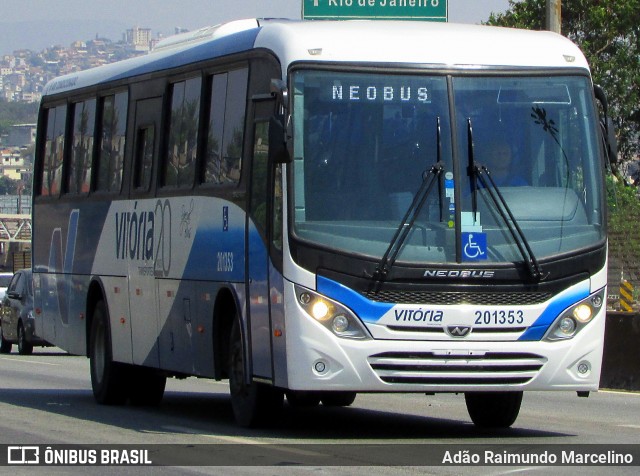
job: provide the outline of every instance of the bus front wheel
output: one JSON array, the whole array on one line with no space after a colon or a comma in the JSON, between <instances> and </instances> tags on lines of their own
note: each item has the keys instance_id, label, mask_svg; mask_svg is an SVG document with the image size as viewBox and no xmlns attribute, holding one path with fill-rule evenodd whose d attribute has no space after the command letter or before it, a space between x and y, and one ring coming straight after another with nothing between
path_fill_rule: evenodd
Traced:
<instances>
[{"instance_id":1,"label":"bus front wheel","mask_svg":"<svg viewBox=\"0 0 640 476\"><path fill-rule=\"evenodd\" d=\"M127 388L126 365L112 361L112 352L109 322L107 309L103 301L99 301L95 306L93 316L90 335L90 346L89 351L91 380L94 397L99 404L114 405L124 404L127 399Z\"/></svg>"},{"instance_id":2,"label":"bus front wheel","mask_svg":"<svg viewBox=\"0 0 640 476\"><path fill-rule=\"evenodd\" d=\"M267 423L277 412L282 407L284 395L282 391L266 384L255 382L247 383L245 377L245 361L239 320L235 318L230 335L229 356L228 364L229 368L229 381L231 404L236 422L242 427L252 427Z\"/></svg>"},{"instance_id":3,"label":"bus front wheel","mask_svg":"<svg viewBox=\"0 0 640 476\"><path fill-rule=\"evenodd\" d=\"M322 403L324 406L345 407L350 406L355 400L357 395L355 392L339 391L328 391L326 392L322 392L321 397Z\"/></svg>"},{"instance_id":4,"label":"bus front wheel","mask_svg":"<svg viewBox=\"0 0 640 476\"><path fill-rule=\"evenodd\" d=\"M287 401L291 407L298 408L305 408L318 406L320 402L321 398L320 392L306 391L296 391L290 390L285 393Z\"/></svg>"},{"instance_id":5,"label":"bus front wheel","mask_svg":"<svg viewBox=\"0 0 640 476\"><path fill-rule=\"evenodd\" d=\"M523 392L465 392L465 398L466 406L471 419L476 426L482 428L509 428L515 421L519 413L523 396Z\"/></svg>"}]
</instances>

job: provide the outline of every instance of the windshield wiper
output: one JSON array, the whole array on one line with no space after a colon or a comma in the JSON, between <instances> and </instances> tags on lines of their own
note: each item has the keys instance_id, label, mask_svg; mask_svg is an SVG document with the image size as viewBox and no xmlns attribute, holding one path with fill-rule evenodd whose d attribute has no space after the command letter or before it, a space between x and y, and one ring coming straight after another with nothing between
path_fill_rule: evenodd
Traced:
<instances>
[{"instance_id":1,"label":"windshield wiper","mask_svg":"<svg viewBox=\"0 0 640 476\"><path fill-rule=\"evenodd\" d=\"M533 279L542 280L547 276L543 276L542 270L523 232L501 192L499 188L491 176L489 169L484 165L477 163L474 156L473 133L471 120L469 117L468 122L468 139L469 167L468 171L472 181L472 205L474 216L477 212L477 185L478 179L487 191L493 203L511 235Z\"/></svg>"},{"instance_id":2,"label":"windshield wiper","mask_svg":"<svg viewBox=\"0 0 640 476\"><path fill-rule=\"evenodd\" d=\"M438 182L438 178L444 169L441 157L442 152L441 137L440 119L438 116L436 125L437 141L437 162L430 167L430 169L423 172L423 179L420 187L414 197L412 202L406 211L404 216L388 246L372 277L372 288L375 283L379 284L383 282L392 268L399 253L434 186Z\"/></svg>"}]
</instances>

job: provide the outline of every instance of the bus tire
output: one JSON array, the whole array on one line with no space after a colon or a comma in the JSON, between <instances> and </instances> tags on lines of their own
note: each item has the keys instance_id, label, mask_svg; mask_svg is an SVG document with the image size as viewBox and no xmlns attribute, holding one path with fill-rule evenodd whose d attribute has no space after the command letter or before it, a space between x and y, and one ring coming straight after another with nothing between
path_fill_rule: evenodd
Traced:
<instances>
[{"instance_id":1,"label":"bus tire","mask_svg":"<svg viewBox=\"0 0 640 476\"><path fill-rule=\"evenodd\" d=\"M266 384L256 382L246 383L245 376L245 363L242 339L239 321L236 317L233 323L230 335L228 367L231 403L234 416L237 423L243 427L255 427L268 423L278 412L282 408L284 392Z\"/></svg>"},{"instance_id":2,"label":"bus tire","mask_svg":"<svg viewBox=\"0 0 640 476\"><path fill-rule=\"evenodd\" d=\"M476 426L482 428L508 428L515 422L518 416L524 392L518 391L513 392L465 392L465 398L466 406L471 419Z\"/></svg>"},{"instance_id":3,"label":"bus tire","mask_svg":"<svg viewBox=\"0 0 640 476\"><path fill-rule=\"evenodd\" d=\"M11 352L12 348L12 343L4 339L2 329L0 325L0 353L4 354L8 354Z\"/></svg>"},{"instance_id":4,"label":"bus tire","mask_svg":"<svg viewBox=\"0 0 640 476\"><path fill-rule=\"evenodd\" d=\"M31 355L33 352L33 345L27 340L25 331L22 322L19 322L17 330L18 340L18 351L20 355Z\"/></svg>"},{"instance_id":5,"label":"bus tire","mask_svg":"<svg viewBox=\"0 0 640 476\"><path fill-rule=\"evenodd\" d=\"M285 393L288 404L294 408L306 408L318 406L320 402L321 398L321 392L305 391L297 391L289 390Z\"/></svg>"},{"instance_id":6,"label":"bus tire","mask_svg":"<svg viewBox=\"0 0 640 476\"><path fill-rule=\"evenodd\" d=\"M351 405L355 400L356 396L356 392L336 391L332 391L328 392L323 392L321 396L321 401L324 406L339 407L346 407Z\"/></svg>"},{"instance_id":7,"label":"bus tire","mask_svg":"<svg viewBox=\"0 0 640 476\"><path fill-rule=\"evenodd\" d=\"M154 406L159 405L163 397L167 378L154 369L145 367L135 366L129 368L130 376L129 397L132 405L141 406Z\"/></svg>"},{"instance_id":8,"label":"bus tire","mask_svg":"<svg viewBox=\"0 0 640 476\"><path fill-rule=\"evenodd\" d=\"M104 301L100 300L95 304L90 335L90 346L89 350L91 381L94 397L99 404L110 405L123 405L127 399L128 382L127 375L127 365L112 361L112 349L108 313Z\"/></svg>"}]
</instances>

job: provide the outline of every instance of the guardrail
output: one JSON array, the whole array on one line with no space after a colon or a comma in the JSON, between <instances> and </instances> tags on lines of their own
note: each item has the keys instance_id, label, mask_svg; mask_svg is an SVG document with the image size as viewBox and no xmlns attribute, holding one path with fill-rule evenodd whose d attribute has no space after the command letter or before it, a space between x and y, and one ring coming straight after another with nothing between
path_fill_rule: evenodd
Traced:
<instances>
[{"instance_id":1,"label":"guardrail","mask_svg":"<svg viewBox=\"0 0 640 476\"><path fill-rule=\"evenodd\" d=\"M30 243L32 234L31 215L21 214L0 214L0 241L12 243Z\"/></svg>"},{"instance_id":2,"label":"guardrail","mask_svg":"<svg viewBox=\"0 0 640 476\"><path fill-rule=\"evenodd\" d=\"M640 391L640 313L608 311L606 321L604 351L602 370L600 382L600 388L634 391Z\"/></svg>"}]
</instances>

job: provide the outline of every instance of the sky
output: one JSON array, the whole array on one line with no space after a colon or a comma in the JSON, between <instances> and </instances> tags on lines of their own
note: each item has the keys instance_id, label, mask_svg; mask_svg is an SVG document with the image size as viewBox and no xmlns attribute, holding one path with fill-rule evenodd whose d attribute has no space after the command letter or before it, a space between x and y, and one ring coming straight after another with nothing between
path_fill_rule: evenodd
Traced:
<instances>
[{"instance_id":1,"label":"sky","mask_svg":"<svg viewBox=\"0 0 640 476\"><path fill-rule=\"evenodd\" d=\"M69 46L73 41L93 39L97 35L116 41L121 40L125 30L134 26L151 29L154 35L162 33L168 36L178 27L194 30L201 27L241 18L266 17L300 18L302 0L85 0L0 0L0 54L9 54L15 49L27 48L38 51L53 45ZM449 0L449 22L476 23L487 20L491 12L504 12L508 7L508 0Z\"/></svg>"}]
</instances>

